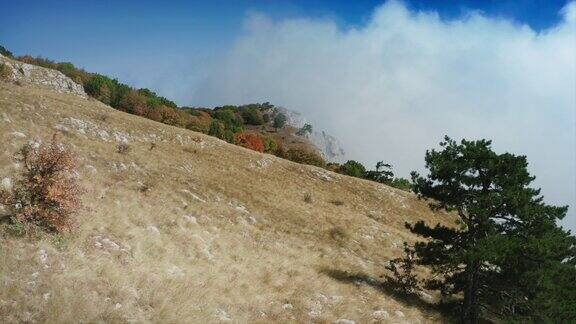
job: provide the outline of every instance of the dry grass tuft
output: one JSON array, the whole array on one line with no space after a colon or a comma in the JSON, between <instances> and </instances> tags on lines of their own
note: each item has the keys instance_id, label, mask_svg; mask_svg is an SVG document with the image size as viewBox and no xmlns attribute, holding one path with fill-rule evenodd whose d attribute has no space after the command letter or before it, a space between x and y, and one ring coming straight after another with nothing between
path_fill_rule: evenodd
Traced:
<instances>
[{"instance_id":1,"label":"dry grass tuft","mask_svg":"<svg viewBox=\"0 0 576 324\"><path fill-rule=\"evenodd\" d=\"M130 145L126 142L123 141L118 143L116 149L117 153L123 154L127 154L131 149Z\"/></svg>"},{"instance_id":2,"label":"dry grass tuft","mask_svg":"<svg viewBox=\"0 0 576 324\"><path fill-rule=\"evenodd\" d=\"M344 243L349 236L344 228L340 227L335 227L329 230L329 235L332 239L340 244Z\"/></svg>"},{"instance_id":3,"label":"dry grass tuft","mask_svg":"<svg viewBox=\"0 0 576 324\"><path fill-rule=\"evenodd\" d=\"M345 203L341 200L331 200L330 203L336 206L343 206Z\"/></svg>"}]
</instances>

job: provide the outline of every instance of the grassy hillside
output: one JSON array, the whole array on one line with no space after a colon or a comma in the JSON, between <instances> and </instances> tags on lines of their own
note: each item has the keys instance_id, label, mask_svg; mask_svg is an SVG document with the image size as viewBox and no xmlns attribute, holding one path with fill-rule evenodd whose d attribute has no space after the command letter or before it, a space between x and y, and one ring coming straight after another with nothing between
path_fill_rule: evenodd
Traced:
<instances>
[{"instance_id":1,"label":"grassy hillside","mask_svg":"<svg viewBox=\"0 0 576 324\"><path fill-rule=\"evenodd\" d=\"M380 284L386 262L402 252L402 241L415 239L404 228L404 222L422 219L436 222L438 218L412 194L377 183L338 174L317 167L299 164L243 148L203 134L167 125L116 110L94 99L60 93L26 84L0 83L0 178L12 179L19 168L11 157L22 145L31 141L48 141L54 133L77 153L79 178L87 193L82 197L86 207L76 218L76 229L68 234L15 237L3 228L0 232L0 322L109 322L309 322L328 323L346 319L358 322L432 322L443 320L437 313L393 298ZM128 142L130 150L123 154L117 152L118 142Z\"/></svg>"},{"instance_id":2,"label":"grassy hillside","mask_svg":"<svg viewBox=\"0 0 576 324\"><path fill-rule=\"evenodd\" d=\"M58 92L72 92L89 96L116 109L166 124L204 133L247 148L272 154L298 162L320 166L326 165L317 148L306 137L297 135L298 130L285 124L286 116L280 113L275 106L267 102L258 104L232 105L211 108L199 107L179 107L172 101L146 88L136 89L115 79L96 73L91 73L76 67L70 62L56 62L45 58L26 55L16 58L8 51L0 45L0 74L0 79L16 81L24 81L43 87L58 84ZM283 123L276 123L276 117L283 117Z\"/></svg>"}]
</instances>

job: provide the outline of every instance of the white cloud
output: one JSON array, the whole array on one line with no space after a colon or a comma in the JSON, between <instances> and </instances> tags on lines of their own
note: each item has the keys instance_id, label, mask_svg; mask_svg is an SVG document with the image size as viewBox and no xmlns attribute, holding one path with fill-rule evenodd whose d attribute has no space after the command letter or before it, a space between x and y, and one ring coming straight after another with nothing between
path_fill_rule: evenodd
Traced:
<instances>
[{"instance_id":1,"label":"white cloud","mask_svg":"<svg viewBox=\"0 0 576 324\"><path fill-rule=\"evenodd\" d=\"M380 159L393 164L398 174L407 176L410 170L423 170L424 150L436 146L445 133L454 138L491 138L497 150L527 155L531 170L537 177L536 186L542 186L546 201L557 204L576 204L576 1L567 5L557 26L537 33L527 26L473 12L456 20L444 21L434 12L410 12L401 2L391 1L377 8L367 25L343 30L331 20L307 19L271 20L264 15L254 14L248 16L245 31L230 51L211 66L209 76L195 86L194 101L205 105L267 101L303 112L316 125L341 138L350 157L372 165ZM563 222L576 231L576 206L571 206L570 218Z\"/></svg>"}]
</instances>

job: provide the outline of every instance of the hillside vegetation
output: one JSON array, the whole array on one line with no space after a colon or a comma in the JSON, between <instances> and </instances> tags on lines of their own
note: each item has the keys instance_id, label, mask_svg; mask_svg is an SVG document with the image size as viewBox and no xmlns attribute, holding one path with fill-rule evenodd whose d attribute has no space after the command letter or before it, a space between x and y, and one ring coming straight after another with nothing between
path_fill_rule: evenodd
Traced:
<instances>
[{"instance_id":1,"label":"hillside vegetation","mask_svg":"<svg viewBox=\"0 0 576 324\"><path fill-rule=\"evenodd\" d=\"M88 72L75 66L69 62L56 62L45 58L26 55L15 58L12 53L0 46L0 58L2 62L0 68L5 74L4 79L16 81L27 76L28 68L32 66L40 66L50 70L56 70L69 77L64 80L66 86L78 94L84 95L83 88L86 94L116 109L166 124L201 132L256 151L269 153L295 162L322 167L335 172L379 182L405 190L409 190L409 181L403 178L395 178L391 170L392 166L379 161L375 170L367 170L359 162L351 160L342 165L333 161L327 161L320 148L315 146L308 137L313 133L313 126L306 123L299 129L287 123L287 117L282 111L287 109L276 107L268 102L242 105L228 105L211 108L201 107L178 107L176 103L146 88L137 89L104 75ZM51 83L51 80L41 80L40 84ZM349 164L352 164L356 170L351 170ZM380 171L380 166L386 167Z\"/></svg>"},{"instance_id":2,"label":"hillside vegetation","mask_svg":"<svg viewBox=\"0 0 576 324\"><path fill-rule=\"evenodd\" d=\"M401 322L412 323L445 321L438 313L418 303L408 303L393 297L382 283L388 261L402 255L403 241L412 242L417 238L404 228L404 223L426 220L436 224L442 215L432 213L425 202L418 200L413 194L378 183L335 173L319 167L300 164L228 143L214 137L118 111L97 100L77 94L54 91L53 86L24 82L0 82L0 178L3 186L9 187L21 167L12 157L26 143L49 142L54 134L76 154L79 182L86 192L81 198L85 208L74 218L75 226L72 231L59 234L14 235L3 222L0 235L0 322L242 322L295 322L340 323ZM424 298L435 298L422 292ZM121 143L129 149L119 149Z\"/></svg>"},{"instance_id":3,"label":"hillside vegetation","mask_svg":"<svg viewBox=\"0 0 576 324\"><path fill-rule=\"evenodd\" d=\"M56 62L46 58L25 55L14 58L12 53L1 47L0 54L4 55L2 69L6 70L5 65L9 65L6 79L17 80L28 73L26 67L38 66L58 71L68 77L69 87L84 89L86 94L95 99L116 109L166 124L208 134L219 138L231 143L243 146L257 151L269 153L298 162L321 166L327 165L316 148L305 136L311 132L311 125L307 125L310 129L297 129L286 124L286 117L273 105L269 103L238 105L227 105L213 108L199 107L178 107L176 103L146 88L136 89L115 79L101 74L88 72L75 66L69 62Z\"/></svg>"}]
</instances>

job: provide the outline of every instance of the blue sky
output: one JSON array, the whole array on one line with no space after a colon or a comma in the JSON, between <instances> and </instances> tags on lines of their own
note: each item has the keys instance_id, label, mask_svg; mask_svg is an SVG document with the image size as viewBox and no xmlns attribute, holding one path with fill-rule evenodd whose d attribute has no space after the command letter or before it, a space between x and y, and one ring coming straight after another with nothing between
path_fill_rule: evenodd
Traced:
<instances>
[{"instance_id":1,"label":"blue sky","mask_svg":"<svg viewBox=\"0 0 576 324\"><path fill-rule=\"evenodd\" d=\"M0 43L18 55L29 54L72 63L89 71L105 74L136 87L147 87L183 105L206 106L267 101L302 112L314 126L338 137L343 143L348 156L370 166L381 160L391 163L398 175L406 177L412 169L422 171L424 150L434 147L446 133L455 138L491 138L496 150L527 155L531 170L547 201L556 205L576 204L576 30L576 2L545 0L434 1L430 0L348 1L295 0L289 1L128 1L63 1L11 1L3 3L0 24ZM564 224L576 231L576 209L573 205Z\"/></svg>"},{"instance_id":2,"label":"blue sky","mask_svg":"<svg viewBox=\"0 0 576 324\"><path fill-rule=\"evenodd\" d=\"M0 43L18 55L26 54L39 55L61 61L70 61L89 70L110 74L131 83L140 83L138 73L155 75L158 71L145 67L158 59L185 61L190 64L202 65L206 59L226 49L242 31L242 26L247 14L254 12L261 12L275 19L288 19L296 17L307 17L333 20L342 28L348 28L364 24L371 16L375 7L384 2L375 0L337 1L303 0L281 1L264 0L258 1L241 0L181 1L65 1L34 1L9 1L2 5L3 16L0 22ZM489 16L507 18L522 24L526 24L537 30L548 28L557 23L560 18L558 13L567 1L549 0L518 0L514 1L478 0L444 1L414 0L405 2L407 7L416 10L434 10L444 19L453 19L470 10L478 10ZM136 86L149 86L155 83L150 82Z\"/></svg>"}]
</instances>

